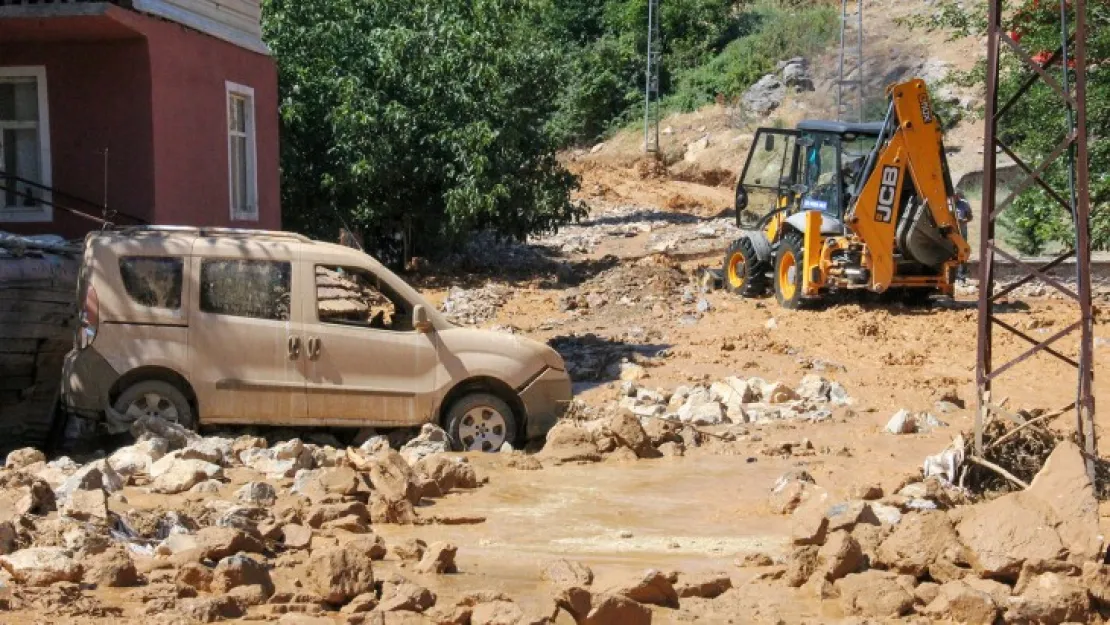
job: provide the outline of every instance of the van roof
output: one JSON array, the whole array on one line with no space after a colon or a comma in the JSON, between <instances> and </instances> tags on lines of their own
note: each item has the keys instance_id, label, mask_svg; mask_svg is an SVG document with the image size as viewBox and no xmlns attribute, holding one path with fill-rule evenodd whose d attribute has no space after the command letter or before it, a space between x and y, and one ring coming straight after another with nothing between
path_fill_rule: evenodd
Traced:
<instances>
[{"instance_id":1,"label":"van roof","mask_svg":"<svg viewBox=\"0 0 1110 625\"><path fill-rule=\"evenodd\" d=\"M304 243L316 243L313 239L301 234L290 232L269 230L213 227L172 226L156 225L146 225L142 226L131 226L105 231L114 234L143 234L148 233L172 236L176 235L196 237L245 237L265 239L276 239L293 240Z\"/></svg>"}]
</instances>

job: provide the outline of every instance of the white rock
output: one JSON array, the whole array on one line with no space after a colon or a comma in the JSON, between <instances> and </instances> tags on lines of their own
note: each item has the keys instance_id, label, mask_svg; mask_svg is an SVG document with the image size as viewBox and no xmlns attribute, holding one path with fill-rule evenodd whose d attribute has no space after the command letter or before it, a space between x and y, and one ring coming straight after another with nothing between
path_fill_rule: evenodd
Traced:
<instances>
[{"instance_id":1,"label":"white rock","mask_svg":"<svg viewBox=\"0 0 1110 625\"><path fill-rule=\"evenodd\" d=\"M678 419L683 422L694 425L713 425L725 422L725 416L721 406L718 402L713 401L699 402L692 397L679 409L677 415Z\"/></svg>"},{"instance_id":2,"label":"white rock","mask_svg":"<svg viewBox=\"0 0 1110 625\"><path fill-rule=\"evenodd\" d=\"M851 404L852 400L845 388L837 382L830 382L829 399L834 405L842 406Z\"/></svg>"},{"instance_id":3,"label":"white rock","mask_svg":"<svg viewBox=\"0 0 1110 625\"><path fill-rule=\"evenodd\" d=\"M916 432L916 427L913 416L908 410L902 409L892 416L885 427L885 431L891 434L905 434Z\"/></svg>"},{"instance_id":4,"label":"white rock","mask_svg":"<svg viewBox=\"0 0 1110 625\"><path fill-rule=\"evenodd\" d=\"M265 482L249 482L241 487L235 494L237 500L244 503L264 505L269 506L274 504L277 497L277 493L273 486Z\"/></svg>"},{"instance_id":5,"label":"white rock","mask_svg":"<svg viewBox=\"0 0 1110 625\"><path fill-rule=\"evenodd\" d=\"M85 465L68 477L55 491L56 500L59 505L64 504L73 491L81 489L87 490L96 489L102 489L108 493L113 493L123 489L124 481L107 460L101 459Z\"/></svg>"},{"instance_id":6,"label":"white rock","mask_svg":"<svg viewBox=\"0 0 1110 625\"><path fill-rule=\"evenodd\" d=\"M17 582L30 586L47 586L57 582L79 582L81 577L81 567L68 556L62 547L35 547L21 550L5 556L0 556L0 564Z\"/></svg>"},{"instance_id":7,"label":"white rock","mask_svg":"<svg viewBox=\"0 0 1110 625\"><path fill-rule=\"evenodd\" d=\"M109 458L109 462L122 477L130 477L140 473L149 475L153 464L168 452L168 443L165 439L157 438L148 438L131 445L123 447L115 451Z\"/></svg>"},{"instance_id":8,"label":"white rock","mask_svg":"<svg viewBox=\"0 0 1110 625\"><path fill-rule=\"evenodd\" d=\"M799 385L796 390L797 395L805 399L821 402L829 401L831 387L831 383L823 377L814 374L810 374L803 377Z\"/></svg>"},{"instance_id":9,"label":"white rock","mask_svg":"<svg viewBox=\"0 0 1110 625\"><path fill-rule=\"evenodd\" d=\"M764 401L774 404L781 404L799 399L797 393L782 382L775 382L764 386L762 390L762 397Z\"/></svg>"},{"instance_id":10,"label":"white rock","mask_svg":"<svg viewBox=\"0 0 1110 625\"><path fill-rule=\"evenodd\" d=\"M267 449L249 449L241 452L241 459L244 465L249 468L264 474L271 479L279 479L294 476L298 470L312 468L313 462L312 452L298 439L293 439Z\"/></svg>"},{"instance_id":11,"label":"white rock","mask_svg":"<svg viewBox=\"0 0 1110 625\"><path fill-rule=\"evenodd\" d=\"M234 443L233 439L218 437L204 437L190 442L182 451L181 457L199 459L226 467L234 456L233 449Z\"/></svg>"},{"instance_id":12,"label":"white rock","mask_svg":"<svg viewBox=\"0 0 1110 625\"><path fill-rule=\"evenodd\" d=\"M893 506L876 502L870 502L871 509L880 522L885 525L895 525L900 522L902 515L899 509Z\"/></svg>"},{"instance_id":13,"label":"white rock","mask_svg":"<svg viewBox=\"0 0 1110 625\"><path fill-rule=\"evenodd\" d=\"M422 426L419 434L403 446L400 451L401 456L411 465L426 456L449 451L450 445L447 434L442 428L434 424L427 423Z\"/></svg>"},{"instance_id":14,"label":"white rock","mask_svg":"<svg viewBox=\"0 0 1110 625\"><path fill-rule=\"evenodd\" d=\"M5 463L5 468L16 469L20 469L38 462L46 462L45 454L39 450L31 447L14 450L8 454Z\"/></svg>"},{"instance_id":15,"label":"white rock","mask_svg":"<svg viewBox=\"0 0 1110 625\"><path fill-rule=\"evenodd\" d=\"M365 441L358 447L359 451L366 455L374 455L382 451L390 449L388 438L381 435L375 435Z\"/></svg>"},{"instance_id":16,"label":"white rock","mask_svg":"<svg viewBox=\"0 0 1110 625\"><path fill-rule=\"evenodd\" d=\"M152 482L150 486L151 492L170 494L180 493L190 489L199 483L222 477L222 468L218 465L197 459L187 459L173 458L171 463L162 467L158 476Z\"/></svg>"}]
</instances>

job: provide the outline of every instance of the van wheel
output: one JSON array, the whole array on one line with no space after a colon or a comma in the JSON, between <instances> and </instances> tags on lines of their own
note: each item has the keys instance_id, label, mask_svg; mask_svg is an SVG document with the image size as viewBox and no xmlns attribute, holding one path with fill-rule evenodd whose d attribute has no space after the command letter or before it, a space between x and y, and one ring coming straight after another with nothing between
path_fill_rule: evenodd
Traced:
<instances>
[{"instance_id":1,"label":"van wheel","mask_svg":"<svg viewBox=\"0 0 1110 625\"><path fill-rule=\"evenodd\" d=\"M191 430L196 429L196 420L192 408L184 394L176 387L170 383L158 380L147 380L129 386L117 399L113 407L115 411L134 419L145 416L161 419Z\"/></svg>"},{"instance_id":2,"label":"van wheel","mask_svg":"<svg viewBox=\"0 0 1110 625\"><path fill-rule=\"evenodd\" d=\"M452 404L445 418L446 430L456 451L466 451L499 452L504 442L515 443L517 428L516 418L508 404L493 394L487 393L471 393Z\"/></svg>"}]
</instances>

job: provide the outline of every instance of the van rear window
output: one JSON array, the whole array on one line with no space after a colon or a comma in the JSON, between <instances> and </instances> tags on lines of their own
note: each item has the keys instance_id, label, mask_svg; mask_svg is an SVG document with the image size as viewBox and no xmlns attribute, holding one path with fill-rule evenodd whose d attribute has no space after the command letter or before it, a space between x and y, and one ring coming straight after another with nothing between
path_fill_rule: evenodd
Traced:
<instances>
[{"instance_id":1,"label":"van rear window","mask_svg":"<svg viewBox=\"0 0 1110 625\"><path fill-rule=\"evenodd\" d=\"M175 310L180 309L183 279L183 259L179 257L149 257L128 256L120 258L120 273L125 290L132 300L139 305L157 308Z\"/></svg>"},{"instance_id":2,"label":"van rear window","mask_svg":"<svg viewBox=\"0 0 1110 625\"><path fill-rule=\"evenodd\" d=\"M284 321L290 319L291 264L287 262L238 259L234 260L203 260L201 264L200 307L203 312L234 316Z\"/></svg>"}]
</instances>

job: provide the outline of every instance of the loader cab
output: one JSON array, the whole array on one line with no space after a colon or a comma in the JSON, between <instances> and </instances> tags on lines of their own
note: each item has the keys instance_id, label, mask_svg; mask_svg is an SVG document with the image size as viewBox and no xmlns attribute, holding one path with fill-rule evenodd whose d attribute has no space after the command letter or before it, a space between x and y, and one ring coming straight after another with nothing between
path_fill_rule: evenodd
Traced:
<instances>
[{"instance_id":1,"label":"loader cab","mask_svg":"<svg viewBox=\"0 0 1110 625\"><path fill-rule=\"evenodd\" d=\"M883 123L850 123L823 121L801 121L795 129L761 128L757 130L736 190L736 211L737 225L746 229L759 229L769 216L781 210L789 214L801 211L818 210L832 218L829 223L839 223L857 192L855 188L868 156L873 150Z\"/></svg>"}]
</instances>

